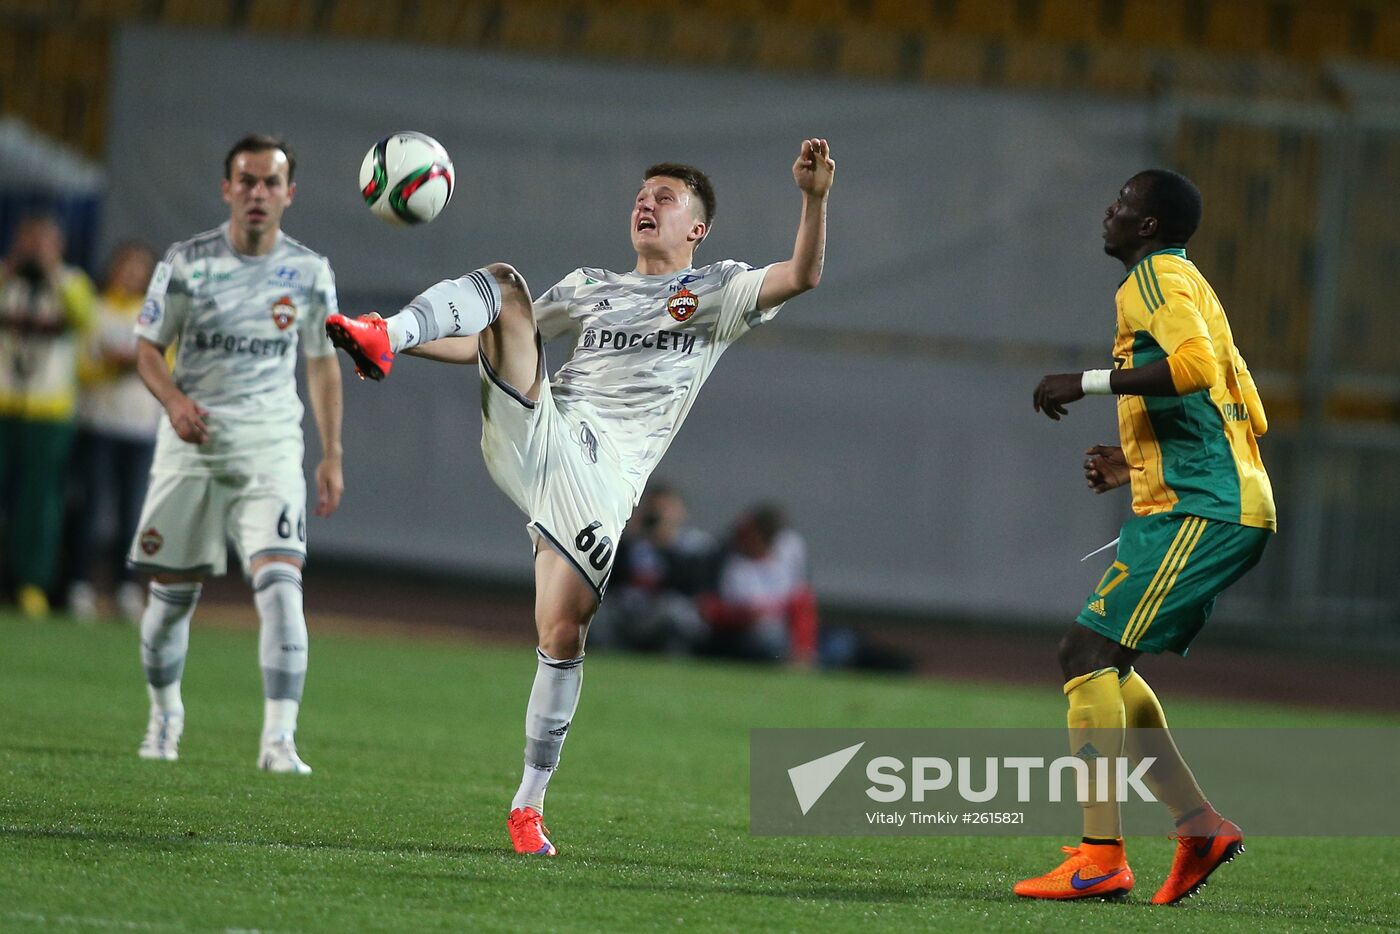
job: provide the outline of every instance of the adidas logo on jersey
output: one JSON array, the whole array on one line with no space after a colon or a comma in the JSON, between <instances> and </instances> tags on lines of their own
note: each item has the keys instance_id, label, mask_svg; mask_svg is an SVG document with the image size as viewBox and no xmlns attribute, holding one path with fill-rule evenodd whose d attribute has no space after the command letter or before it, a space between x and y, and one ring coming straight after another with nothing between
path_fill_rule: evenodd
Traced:
<instances>
[{"instance_id":1,"label":"adidas logo on jersey","mask_svg":"<svg viewBox=\"0 0 1400 934\"><path fill-rule=\"evenodd\" d=\"M1101 597L1088 604L1088 609L1093 612L1102 617L1106 617L1105 600Z\"/></svg>"},{"instance_id":2,"label":"adidas logo on jersey","mask_svg":"<svg viewBox=\"0 0 1400 934\"><path fill-rule=\"evenodd\" d=\"M600 301L593 306L592 311L598 312L611 310L611 306L609 300L605 299Z\"/></svg>"}]
</instances>

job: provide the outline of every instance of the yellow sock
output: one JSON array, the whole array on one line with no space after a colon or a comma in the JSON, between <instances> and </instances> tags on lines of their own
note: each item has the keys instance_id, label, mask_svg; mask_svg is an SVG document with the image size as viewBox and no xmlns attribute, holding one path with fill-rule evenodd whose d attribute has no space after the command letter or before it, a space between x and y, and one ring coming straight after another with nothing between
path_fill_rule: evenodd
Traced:
<instances>
[{"instance_id":1,"label":"yellow sock","mask_svg":"<svg viewBox=\"0 0 1400 934\"><path fill-rule=\"evenodd\" d=\"M1118 840L1122 836L1119 804L1113 799L1113 787L1116 783L1116 768L1110 767L1108 800L1099 802L1094 759L1106 756L1111 763L1123 754L1125 710L1116 668L1109 667L1072 679L1063 686L1069 702L1067 719L1072 753L1090 763L1091 780L1089 785L1090 801L1083 803L1084 835L1086 841Z\"/></svg>"},{"instance_id":2,"label":"yellow sock","mask_svg":"<svg viewBox=\"0 0 1400 934\"><path fill-rule=\"evenodd\" d=\"M1214 812L1172 739L1161 705L1152 689L1135 670L1130 669L1119 685L1129 731L1124 748L1127 756L1135 762L1148 755L1154 756L1157 760L1144 776L1146 783L1155 796L1167 806L1176 822L1180 825L1198 816L1209 818Z\"/></svg>"}]
</instances>

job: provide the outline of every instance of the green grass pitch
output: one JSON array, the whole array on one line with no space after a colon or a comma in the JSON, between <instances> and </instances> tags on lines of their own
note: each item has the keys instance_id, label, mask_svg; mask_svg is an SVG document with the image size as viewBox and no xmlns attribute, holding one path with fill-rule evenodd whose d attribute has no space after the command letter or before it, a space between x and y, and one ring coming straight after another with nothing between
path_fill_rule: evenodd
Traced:
<instances>
[{"instance_id":1,"label":"green grass pitch","mask_svg":"<svg viewBox=\"0 0 1400 934\"><path fill-rule=\"evenodd\" d=\"M1182 909L1153 908L1146 902L1165 873L1172 845L1164 838L1131 838L1128 849L1140 884L1127 903L1032 903L1013 898L1008 888L1018 877L1048 869L1076 834L1077 814L1066 811L1064 838L758 839L747 834L747 730L757 726L1041 726L1062 722L1064 704L1054 683L1040 690L648 660L597 654L588 664L583 702L547 805L559 859L527 860L510 853L503 817L519 773L523 706L535 663L530 649L374 635L315 635L299 746L317 773L308 779L265 775L254 770L261 706L255 633L195 626L186 677L187 726L179 763L147 763L134 754L147 714L133 630L109 625L35 624L0 615L0 930L70 929L299 931L544 929L549 930L1044 930L1327 931L1400 926L1400 840L1251 838L1247 852ZM1177 725L1359 725L1395 722L1377 717L1165 699Z\"/></svg>"}]
</instances>

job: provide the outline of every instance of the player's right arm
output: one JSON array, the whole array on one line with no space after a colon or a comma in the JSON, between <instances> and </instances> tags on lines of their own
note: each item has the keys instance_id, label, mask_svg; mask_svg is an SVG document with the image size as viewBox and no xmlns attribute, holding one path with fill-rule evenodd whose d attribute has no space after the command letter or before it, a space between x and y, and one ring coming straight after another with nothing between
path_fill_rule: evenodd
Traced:
<instances>
[{"instance_id":1,"label":"player's right arm","mask_svg":"<svg viewBox=\"0 0 1400 934\"><path fill-rule=\"evenodd\" d=\"M172 426L182 441L202 445L208 438L208 427L203 418L209 413L179 389L166 362L165 349L178 334L188 313L190 293L184 274L184 266L178 245L168 251L163 261L156 266L135 329L138 340L136 364L138 374L148 389L166 410Z\"/></svg>"},{"instance_id":2,"label":"player's right arm","mask_svg":"<svg viewBox=\"0 0 1400 934\"><path fill-rule=\"evenodd\" d=\"M402 351L406 354L446 363L463 364L475 364L478 359L478 335L439 338Z\"/></svg>"},{"instance_id":3,"label":"player's right arm","mask_svg":"<svg viewBox=\"0 0 1400 934\"><path fill-rule=\"evenodd\" d=\"M164 348L143 337L138 340L137 355L137 371L142 381L165 409L172 426L181 440L189 443L202 444L208 439L208 429L204 419L209 412L178 389L166 362Z\"/></svg>"},{"instance_id":4,"label":"player's right arm","mask_svg":"<svg viewBox=\"0 0 1400 934\"><path fill-rule=\"evenodd\" d=\"M537 329L545 341L552 340L568 329L571 323L568 313L568 296L572 295L579 281L585 278L581 270L576 270L533 302L532 309ZM402 351L406 354L440 362L471 365L477 363L479 358L479 334L464 336L453 336L426 342ZM363 317L380 317L377 313L371 312Z\"/></svg>"},{"instance_id":5,"label":"player's right arm","mask_svg":"<svg viewBox=\"0 0 1400 934\"><path fill-rule=\"evenodd\" d=\"M1194 300L1188 283L1180 275L1164 272L1159 276L1166 299L1152 317L1149 333L1166 353L1167 357L1139 367L1044 376L1033 395L1033 408L1055 421L1068 413L1065 406L1084 398L1086 394L1178 397L1209 389L1217 377L1216 353L1206 323Z\"/></svg>"},{"instance_id":6,"label":"player's right arm","mask_svg":"<svg viewBox=\"0 0 1400 934\"><path fill-rule=\"evenodd\" d=\"M405 354L435 361L456 364L475 364L478 359L479 336L474 335L446 337L420 344L402 351ZM370 312L362 317L369 318L381 318L377 312Z\"/></svg>"}]
</instances>

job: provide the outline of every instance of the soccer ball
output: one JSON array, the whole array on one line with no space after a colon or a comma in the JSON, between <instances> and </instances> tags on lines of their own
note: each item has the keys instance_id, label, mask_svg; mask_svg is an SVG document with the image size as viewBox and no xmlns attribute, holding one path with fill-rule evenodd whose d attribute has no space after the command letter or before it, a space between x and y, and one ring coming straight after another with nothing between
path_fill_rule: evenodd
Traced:
<instances>
[{"instance_id":1,"label":"soccer ball","mask_svg":"<svg viewBox=\"0 0 1400 934\"><path fill-rule=\"evenodd\" d=\"M371 148L363 160L359 175L361 194L375 216L393 225L411 225L429 222L437 216L451 199L455 178L452 162L446 151L435 139L416 131L401 131L382 139Z\"/></svg>"}]
</instances>

